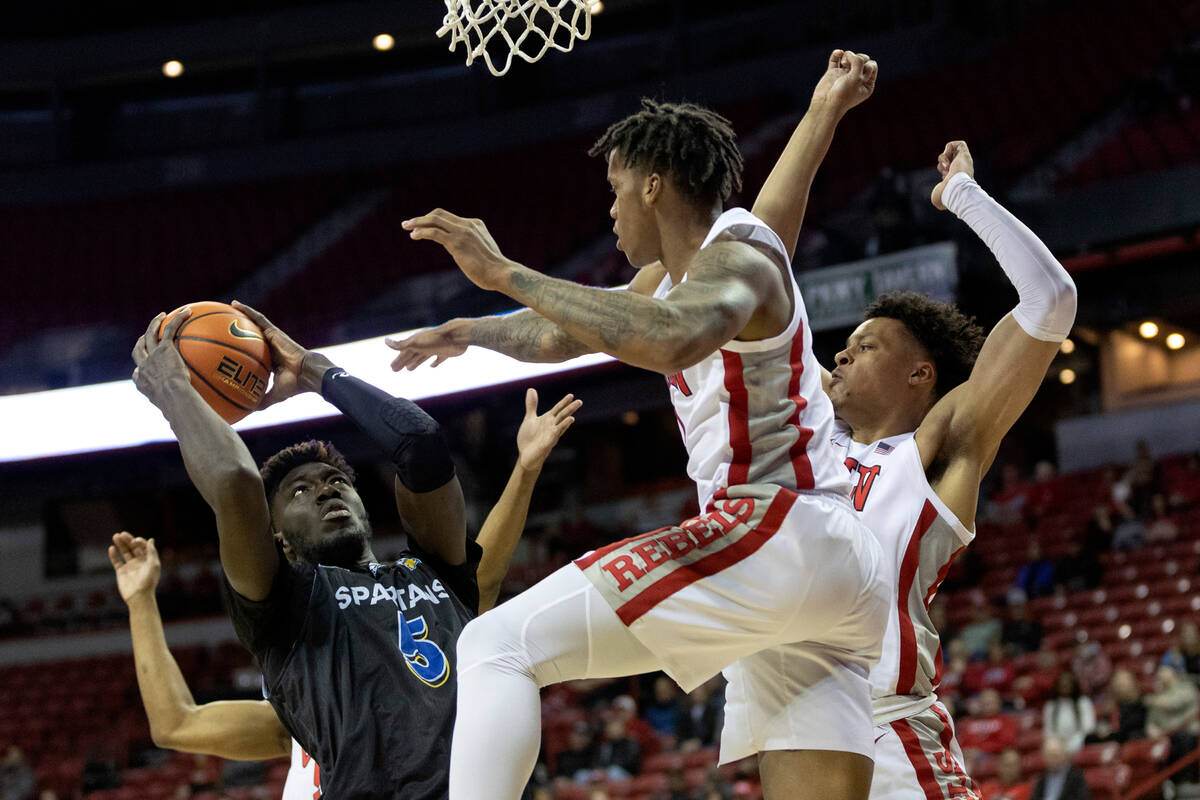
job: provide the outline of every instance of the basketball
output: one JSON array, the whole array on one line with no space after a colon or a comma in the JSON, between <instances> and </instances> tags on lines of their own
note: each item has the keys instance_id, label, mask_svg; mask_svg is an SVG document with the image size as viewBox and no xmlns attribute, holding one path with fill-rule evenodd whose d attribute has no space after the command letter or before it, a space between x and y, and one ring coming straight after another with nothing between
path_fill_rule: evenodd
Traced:
<instances>
[{"instance_id":1,"label":"basketball","mask_svg":"<svg viewBox=\"0 0 1200 800\"><path fill-rule=\"evenodd\" d=\"M272 368L269 347L257 325L245 315L228 304L202 300L174 310L161 323L158 334L160 338L167 323L184 308L190 306L192 313L179 330L176 345L191 373L191 383L211 407L228 423L235 423L257 409L267 389Z\"/></svg>"}]
</instances>

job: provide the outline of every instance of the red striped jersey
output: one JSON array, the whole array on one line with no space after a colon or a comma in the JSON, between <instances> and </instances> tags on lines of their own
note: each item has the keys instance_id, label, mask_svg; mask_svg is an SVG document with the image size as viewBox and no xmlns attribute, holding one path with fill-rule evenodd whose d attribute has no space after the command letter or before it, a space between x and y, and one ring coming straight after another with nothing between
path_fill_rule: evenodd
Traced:
<instances>
[{"instance_id":1,"label":"red striped jersey","mask_svg":"<svg viewBox=\"0 0 1200 800\"><path fill-rule=\"evenodd\" d=\"M688 456L687 474L697 484L700 508L707 509L715 493L732 485L771 484L794 490L847 494L850 486L840 458L826 445L833 430L833 408L823 390L819 365L812 351L812 337L799 288L791 277L790 263L783 243L767 225L744 209L736 208L724 212L715 222L701 247L706 247L722 234L765 248L787 269L795 300L791 321L781 334L762 341L729 341L698 363L668 378L671 396ZM654 293L656 298L665 298L674 285L668 274Z\"/></svg>"},{"instance_id":2,"label":"red striped jersey","mask_svg":"<svg viewBox=\"0 0 1200 800\"><path fill-rule=\"evenodd\" d=\"M849 469L852 481L851 502L856 512L881 544L897 586L896 600L884 637L881 659L870 672L875 720L877 726L915 713L930 705L941 674L942 658L938 632L929 618L928 607L955 558L975 537L937 496L928 483L913 432L868 443L853 442L848 427L838 421L831 441Z\"/></svg>"}]
</instances>

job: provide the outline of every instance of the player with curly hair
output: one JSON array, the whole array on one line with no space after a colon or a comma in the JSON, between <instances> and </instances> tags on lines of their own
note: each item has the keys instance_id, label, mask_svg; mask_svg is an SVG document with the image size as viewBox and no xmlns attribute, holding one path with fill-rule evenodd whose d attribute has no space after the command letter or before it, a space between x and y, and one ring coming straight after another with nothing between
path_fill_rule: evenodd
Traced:
<instances>
[{"instance_id":1,"label":"player with curly hair","mask_svg":"<svg viewBox=\"0 0 1200 800\"><path fill-rule=\"evenodd\" d=\"M912 292L889 292L871 304L823 381L838 418L832 438L853 479L852 507L880 541L893 575L892 603L880 661L871 670L876 746L871 798L894 800L969 800L980 795L965 769L950 717L935 695L941 672L940 637L928 614L928 606L955 557L972 541L979 486L1004 437L1034 396L1074 319L1077 293L1070 277L1041 241L975 183L973 161L964 141L948 143L936 164L942 178L931 195L934 207L951 210L987 244L1018 291L1019 304L987 334L959 309ZM780 796L808 781L802 738L791 732L806 725L806 710L801 698L810 664L802 645L786 645L745 658L727 669L726 719L721 744L723 762L759 753L763 765L770 763ZM805 187L801 170L774 172L759 198L775 198L774 213L794 222L804 211L791 186Z\"/></svg>"}]
</instances>

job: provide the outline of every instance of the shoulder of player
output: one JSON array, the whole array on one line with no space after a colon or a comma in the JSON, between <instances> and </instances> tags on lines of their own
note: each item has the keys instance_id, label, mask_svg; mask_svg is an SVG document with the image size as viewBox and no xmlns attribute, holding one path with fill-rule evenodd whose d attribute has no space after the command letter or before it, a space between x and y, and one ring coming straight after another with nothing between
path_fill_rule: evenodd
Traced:
<instances>
[{"instance_id":1,"label":"shoulder of player","mask_svg":"<svg viewBox=\"0 0 1200 800\"><path fill-rule=\"evenodd\" d=\"M637 294L649 296L655 292L667 274L667 270L661 261L657 261L638 270L633 279L627 287L627 291Z\"/></svg>"},{"instance_id":2,"label":"shoulder of player","mask_svg":"<svg viewBox=\"0 0 1200 800\"><path fill-rule=\"evenodd\" d=\"M756 283L774 278L778 273L778 267L767 248L734 237L727 233L719 236L696 254L688 268L688 279L713 281L728 280L741 280Z\"/></svg>"}]
</instances>

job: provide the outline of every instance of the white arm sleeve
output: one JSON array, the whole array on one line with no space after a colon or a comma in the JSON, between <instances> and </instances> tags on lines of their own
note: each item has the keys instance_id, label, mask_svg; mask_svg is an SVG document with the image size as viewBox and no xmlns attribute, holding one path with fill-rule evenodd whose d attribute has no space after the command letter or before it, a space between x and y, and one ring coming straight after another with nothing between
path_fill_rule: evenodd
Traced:
<instances>
[{"instance_id":1,"label":"white arm sleeve","mask_svg":"<svg viewBox=\"0 0 1200 800\"><path fill-rule=\"evenodd\" d=\"M1021 328L1033 338L1049 342L1059 342L1067 337L1073 324L1076 311L1076 288L1070 276L1044 244L1031 230L998 203L965 173L957 173L948 182L942 196L945 206L967 224L990 249L1018 292L1019 302L1012 315Z\"/></svg>"}]
</instances>

